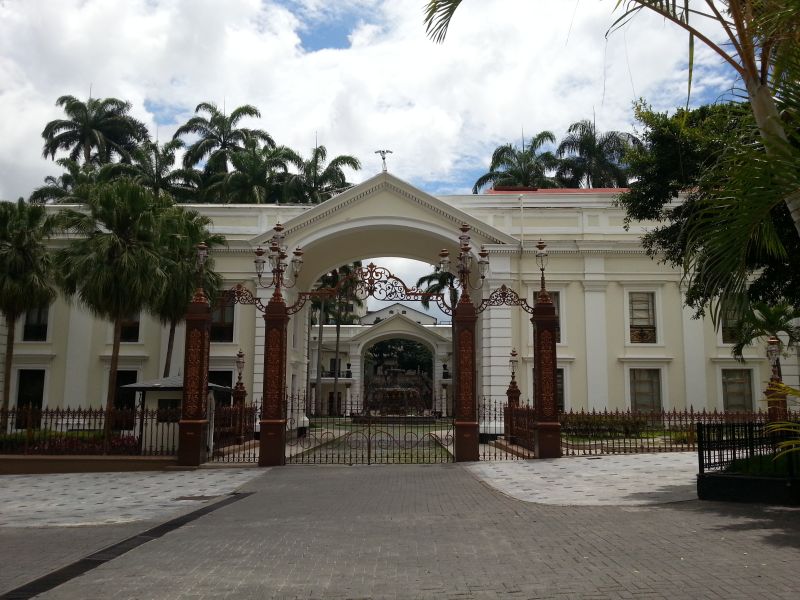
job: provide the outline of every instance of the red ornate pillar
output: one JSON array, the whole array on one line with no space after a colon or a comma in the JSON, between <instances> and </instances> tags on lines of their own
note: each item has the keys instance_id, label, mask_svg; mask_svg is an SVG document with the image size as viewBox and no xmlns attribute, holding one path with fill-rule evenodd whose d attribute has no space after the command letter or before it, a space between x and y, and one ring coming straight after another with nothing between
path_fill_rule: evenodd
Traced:
<instances>
[{"instance_id":1,"label":"red ornate pillar","mask_svg":"<svg viewBox=\"0 0 800 600\"><path fill-rule=\"evenodd\" d=\"M264 378L262 401L262 412L260 420L260 443L259 466L279 466L285 464L286 418L285 393L287 330L289 318L286 305L281 295L277 293L271 297L264 313L265 329Z\"/></svg>"},{"instance_id":2,"label":"red ornate pillar","mask_svg":"<svg viewBox=\"0 0 800 600\"><path fill-rule=\"evenodd\" d=\"M186 326L183 393L179 426L178 464L182 466L198 466L206 460L208 417L207 413L211 310L208 300L202 288L198 288L188 308L185 320Z\"/></svg>"},{"instance_id":3,"label":"red ornate pillar","mask_svg":"<svg viewBox=\"0 0 800 600\"><path fill-rule=\"evenodd\" d=\"M504 413L504 433L507 440L512 444L516 444L515 421L516 414L519 404L521 392L515 379L515 373L512 369L511 379L506 392L508 401ZM516 352L512 352L512 356L516 359Z\"/></svg>"},{"instance_id":4,"label":"red ornate pillar","mask_svg":"<svg viewBox=\"0 0 800 600\"><path fill-rule=\"evenodd\" d=\"M534 339L535 413L536 417L535 428L535 458L556 458L562 456L559 424L556 402L556 331L558 320L552 301L543 284L533 309L531 321L534 326Z\"/></svg>"},{"instance_id":5,"label":"red ornate pillar","mask_svg":"<svg viewBox=\"0 0 800 600\"><path fill-rule=\"evenodd\" d=\"M459 462L479 460L479 427L477 417L476 354L475 341L475 333L477 318L475 307L468 295L464 294L455 309L453 318L454 330L454 353L457 363L455 385L455 460Z\"/></svg>"}]
</instances>

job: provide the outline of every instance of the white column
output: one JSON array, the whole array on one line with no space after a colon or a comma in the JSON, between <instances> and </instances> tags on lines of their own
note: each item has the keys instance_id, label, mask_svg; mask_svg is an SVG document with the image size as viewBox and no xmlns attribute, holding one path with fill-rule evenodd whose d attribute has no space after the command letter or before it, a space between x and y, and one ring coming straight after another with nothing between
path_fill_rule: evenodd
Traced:
<instances>
[{"instance_id":1,"label":"white column","mask_svg":"<svg viewBox=\"0 0 800 600\"><path fill-rule=\"evenodd\" d=\"M706 386L706 362L704 324L703 319L692 319L693 309L682 305L682 327L685 395L686 409L692 407L697 410L716 408L716 403L710 405ZM713 368L709 370L710 374L714 372Z\"/></svg>"},{"instance_id":2,"label":"white column","mask_svg":"<svg viewBox=\"0 0 800 600\"><path fill-rule=\"evenodd\" d=\"M481 314L483 340L482 349L483 354L482 369L482 388L481 393L483 398L496 400L504 398L510 376L509 358L512 347L512 310L521 310L515 307L500 306L488 308ZM492 282L487 289L492 290L499 286L500 282Z\"/></svg>"},{"instance_id":3,"label":"white column","mask_svg":"<svg viewBox=\"0 0 800 600\"><path fill-rule=\"evenodd\" d=\"M255 336L255 346L253 355L254 365L252 398L260 402L262 401L264 378L264 360L265 328L263 314L254 307L256 313ZM272 289L267 289L257 288L255 294L265 306L267 304L272 294Z\"/></svg>"},{"instance_id":4,"label":"white column","mask_svg":"<svg viewBox=\"0 0 800 600\"><path fill-rule=\"evenodd\" d=\"M349 345L348 354L351 366L352 376L353 379L352 384L353 389L350 393L353 400L352 405L354 411L360 412L363 408L364 398L361 357L356 345Z\"/></svg>"},{"instance_id":5,"label":"white column","mask_svg":"<svg viewBox=\"0 0 800 600\"><path fill-rule=\"evenodd\" d=\"M607 282L594 280L583 281L584 293L586 340L586 363L588 410L605 410L609 405L608 362L608 349L606 325L606 290Z\"/></svg>"},{"instance_id":6,"label":"white column","mask_svg":"<svg viewBox=\"0 0 800 600\"><path fill-rule=\"evenodd\" d=\"M92 358L91 343L95 323L101 323L104 327L107 321L94 321L90 313L78 303L70 305L66 353L68 363L65 372L63 400L62 407L88 407L92 405L104 405L102 397L90 396L89 387L89 374L92 370L90 363ZM103 372L107 378L108 369ZM97 394L96 385L93 394ZM176 342L176 346L184 346ZM93 359L98 360L96 354Z\"/></svg>"}]
</instances>

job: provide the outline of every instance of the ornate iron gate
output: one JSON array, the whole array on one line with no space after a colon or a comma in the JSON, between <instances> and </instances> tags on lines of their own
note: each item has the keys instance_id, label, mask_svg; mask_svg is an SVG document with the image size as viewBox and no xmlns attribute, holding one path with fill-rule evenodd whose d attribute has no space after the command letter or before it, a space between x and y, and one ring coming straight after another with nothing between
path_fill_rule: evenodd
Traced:
<instances>
[{"instance_id":1,"label":"ornate iron gate","mask_svg":"<svg viewBox=\"0 0 800 600\"><path fill-rule=\"evenodd\" d=\"M288 464L424 464L453 462L453 418L429 411L408 415L381 415L365 413L359 400L355 399L328 406L310 406L304 398L294 397L288 399L286 458Z\"/></svg>"}]
</instances>

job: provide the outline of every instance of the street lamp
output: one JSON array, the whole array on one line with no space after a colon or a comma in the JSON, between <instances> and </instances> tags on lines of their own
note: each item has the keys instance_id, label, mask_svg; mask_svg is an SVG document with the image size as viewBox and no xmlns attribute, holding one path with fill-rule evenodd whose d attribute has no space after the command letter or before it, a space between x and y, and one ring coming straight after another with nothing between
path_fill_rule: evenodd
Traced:
<instances>
[{"instance_id":1,"label":"street lamp","mask_svg":"<svg viewBox=\"0 0 800 600\"><path fill-rule=\"evenodd\" d=\"M456 273L453 268L448 249L443 249L439 254L439 270L455 275L462 290L462 296L463 300L469 300L469 289L477 290L481 288L489 269L488 251L482 245L476 261L471 251L470 238L469 234L470 226L465 223L460 226L461 235L459 237L459 253L457 259ZM470 275L472 270L473 262L477 263L479 275L481 281L477 286L473 286L470 281Z\"/></svg>"},{"instance_id":2,"label":"street lamp","mask_svg":"<svg viewBox=\"0 0 800 600\"><path fill-rule=\"evenodd\" d=\"M551 303L551 299L546 289L545 282L545 271L548 261L547 245L546 245L541 238L536 245L536 261L541 273L540 280L540 290L537 296L537 303Z\"/></svg>"},{"instance_id":3,"label":"street lamp","mask_svg":"<svg viewBox=\"0 0 800 600\"><path fill-rule=\"evenodd\" d=\"M196 271L196 287L192 302L204 303L208 304L208 299L205 293L204 286L204 267L207 261L209 254L209 250L208 245L204 242L199 242L196 247L196 257L195 261Z\"/></svg>"},{"instance_id":4,"label":"street lamp","mask_svg":"<svg viewBox=\"0 0 800 600\"><path fill-rule=\"evenodd\" d=\"M509 363L511 371L511 378L513 382L515 379L515 375L519 360L516 350L512 349L510 356Z\"/></svg>"},{"instance_id":5,"label":"street lamp","mask_svg":"<svg viewBox=\"0 0 800 600\"><path fill-rule=\"evenodd\" d=\"M776 381L781 381L780 368L780 340L775 336L770 336L767 341L767 355L772 371L772 379Z\"/></svg>"},{"instance_id":6,"label":"street lamp","mask_svg":"<svg viewBox=\"0 0 800 600\"><path fill-rule=\"evenodd\" d=\"M237 385L242 384L242 378L243 370L245 365L244 352L240 349L237 353L235 360L235 365L237 372Z\"/></svg>"},{"instance_id":7,"label":"street lamp","mask_svg":"<svg viewBox=\"0 0 800 600\"><path fill-rule=\"evenodd\" d=\"M260 245L256 248L254 263L259 286L265 288L275 287L274 295L280 298L280 287L290 288L295 285L303 264L303 252L299 247L294 250L290 263L285 262L288 257L287 248L284 243L285 235L283 226L279 223L274 226L274 233L269 242L268 250L264 250ZM265 266L267 261L272 275L268 282L264 277ZM292 282L288 284L285 278L285 273L288 267L291 267L291 274Z\"/></svg>"}]
</instances>

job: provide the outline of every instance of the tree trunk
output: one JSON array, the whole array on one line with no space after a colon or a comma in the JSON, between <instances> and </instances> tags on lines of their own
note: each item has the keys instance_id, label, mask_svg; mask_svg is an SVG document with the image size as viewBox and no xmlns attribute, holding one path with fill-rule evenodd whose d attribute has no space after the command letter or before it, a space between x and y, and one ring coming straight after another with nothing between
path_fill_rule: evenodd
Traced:
<instances>
[{"instance_id":1,"label":"tree trunk","mask_svg":"<svg viewBox=\"0 0 800 600\"><path fill-rule=\"evenodd\" d=\"M164 368L163 377L169 377L171 367L171 363L174 345L175 334L177 323L174 319L170 323L170 328L169 332L167 349Z\"/></svg>"},{"instance_id":2,"label":"tree trunk","mask_svg":"<svg viewBox=\"0 0 800 600\"><path fill-rule=\"evenodd\" d=\"M318 414L327 414L327 410L323 411L323 405L321 384L322 372L322 362L323 328L326 311L326 303L323 297L319 314L318 340L317 359L316 386L316 410Z\"/></svg>"},{"instance_id":3,"label":"tree trunk","mask_svg":"<svg viewBox=\"0 0 800 600\"><path fill-rule=\"evenodd\" d=\"M13 359L14 341L17 315L10 315L6 317L7 327L6 351L4 365L4 376L2 405L2 422L0 425L0 433L6 433L8 421L8 411L10 404L10 392L11 374Z\"/></svg>"},{"instance_id":4,"label":"tree trunk","mask_svg":"<svg viewBox=\"0 0 800 600\"><path fill-rule=\"evenodd\" d=\"M306 353L307 362L306 375L306 402L307 412L311 413L311 372L311 336L313 324L313 307L310 306L308 311L307 326Z\"/></svg>"},{"instance_id":5,"label":"tree trunk","mask_svg":"<svg viewBox=\"0 0 800 600\"><path fill-rule=\"evenodd\" d=\"M114 410L114 401L116 396L117 378L117 371L119 359L119 354L121 334L121 326L122 322L121 318L115 318L114 323L112 353L110 363L110 369L108 383L108 388L105 411L105 443L107 448L110 439L112 420L112 414Z\"/></svg>"},{"instance_id":6,"label":"tree trunk","mask_svg":"<svg viewBox=\"0 0 800 600\"><path fill-rule=\"evenodd\" d=\"M90 151L91 153L91 146L87 139L86 143L85 141L83 147L84 161L84 165L88 165L90 164L91 156Z\"/></svg>"},{"instance_id":7,"label":"tree trunk","mask_svg":"<svg viewBox=\"0 0 800 600\"><path fill-rule=\"evenodd\" d=\"M770 88L755 80L746 80L746 85L753 115L760 132L762 140L768 153L779 153L784 151L781 145L775 142L788 144L788 139ZM800 237L800 193L796 190L789 190L785 202L788 208L796 230Z\"/></svg>"},{"instance_id":8,"label":"tree trunk","mask_svg":"<svg viewBox=\"0 0 800 600\"><path fill-rule=\"evenodd\" d=\"M341 408L339 403L337 394L338 392L338 383L340 368L339 352L340 348L341 309L339 308L336 315L336 334L335 351L334 364L335 368L334 375L333 393L334 403L337 409L337 413L341 414Z\"/></svg>"}]
</instances>

